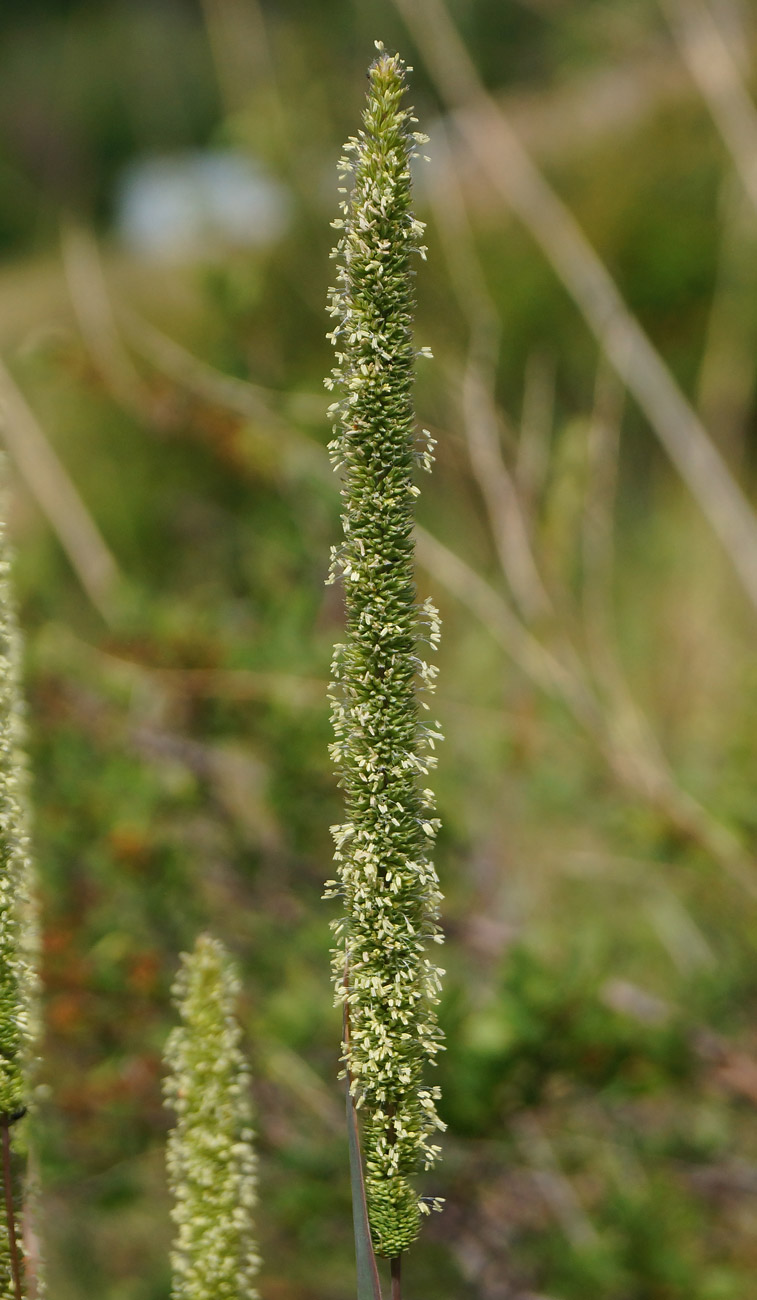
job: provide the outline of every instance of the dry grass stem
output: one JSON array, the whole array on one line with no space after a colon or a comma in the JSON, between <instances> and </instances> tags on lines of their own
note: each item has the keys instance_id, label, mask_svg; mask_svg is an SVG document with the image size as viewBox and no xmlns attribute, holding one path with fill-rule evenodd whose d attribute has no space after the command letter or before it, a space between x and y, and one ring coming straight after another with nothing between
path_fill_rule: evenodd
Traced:
<instances>
[{"instance_id":1,"label":"dry grass stem","mask_svg":"<svg viewBox=\"0 0 757 1300\"><path fill-rule=\"evenodd\" d=\"M757 227L749 202L737 177L731 172L723 180L720 209L722 227L717 273L708 318L706 336L697 381L697 407L707 425L715 431L719 445L733 466L744 465L746 435L754 398L757 370L752 340L744 334L743 324L753 290L753 278L749 271L757 259Z\"/></svg>"},{"instance_id":2,"label":"dry grass stem","mask_svg":"<svg viewBox=\"0 0 757 1300\"><path fill-rule=\"evenodd\" d=\"M341 1138L344 1132L344 1109L334 1098L333 1088L327 1085L303 1057L285 1044L274 1040L257 1041L257 1057L262 1075L287 1091L296 1103L305 1107L324 1127Z\"/></svg>"},{"instance_id":3,"label":"dry grass stem","mask_svg":"<svg viewBox=\"0 0 757 1300\"><path fill-rule=\"evenodd\" d=\"M701 844L750 892L756 892L751 872L736 838L680 787L648 721L634 700L619 661L612 628L611 607L613 508L622 388L607 365L600 365L594 415L588 429L591 497L586 503L583 537L584 583L584 621L590 661L586 665L575 648L566 618L569 603L563 591L555 604L543 584L529 538L525 510L516 482L504 462L495 392L499 321L477 254L463 199L449 166L443 194L432 184L431 197L453 287L470 330L471 342L462 387L463 422L473 471L483 495L501 568L512 594L517 613L485 582L433 537L418 530L418 559L424 566L435 565L435 575L475 612L524 672L542 689L561 698L583 729L594 738L616 779L654 805L678 833ZM447 149L443 131L440 148ZM542 439L546 454L546 427Z\"/></svg>"},{"instance_id":4,"label":"dry grass stem","mask_svg":"<svg viewBox=\"0 0 757 1300\"><path fill-rule=\"evenodd\" d=\"M114 311L107 285L100 249L93 234L84 227L64 226L62 241L63 260L71 298L84 341L92 358L115 399L126 408L148 417L150 413L149 394L121 338L122 329L133 351L160 373L200 400L229 411L243 418L266 424L274 423L289 434L295 433L276 411L276 404L284 395L219 371L158 329L134 310L122 304ZM298 411L306 418L321 419L323 415L323 399L318 395L297 394Z\"/></svg>"},{"instance_id":5,"label":"dry grass stem","mask_svg":"<svg viewBox=\"0 0 757 1300\"><path fill-rule=\"evenodd\" d=\"M501 420L494 398L494 371L480 362L471 347L462 381L462 405L464 426L472 468L485 502L491 530L502 570L507 580L517 607L527 622L543 620L550 613L551 603L540 577L530 546L526 525L515 483L505 463L501 448Z\"/></svg>"},{"instance_id":6,"label":"dry grass stem","mask_svg":"<svg viewBox=\"0 0 757 1300\"><path fill-rule=\"evenodd\" d=\"M318 445L277 411L282 395L246 380L225 374L197 357L189 350L164 333L131 308L119 307L118 317L130 347L159 373L198 400L213 408L222 409L280 435L297 450L299 458L309 471L331 483L331 474L326 455ZM306 421L322 420L325 404L320 396L302 393L296 395L298 417Z\"/></svg>"},{"instance_id":7,"label":"dry grass stem","mask_svg":"<svg viewBox=\"0 0 757 1300\"><path fill-rule=\"evenodd\" d=\"M434 166L429 169L427 190L452 287L471 334L494 345L498 343L501 330L499 314L496 304L489 291L486 278L476 249L462 189L459 183L446 129L442 121L434 127L433 152Z\"/></svg>"},{"instance_id":8,"label":"dry grass stem","mask_svg":"<svg viewBox=\"0 0 757 1300\"><path fill-rule=\"evenodd\" d=\"M600 675L615 674L616 660L613 629L611 625L612 585L614 562L614 510L617 481L623 396L622 388L606 365L599 365L596 384L594 407L587 433L588 449L588 468L587 489L582 532L582 597L587 640Z\"/></svg>"},{"instance_id":9,"label":"dry grass stem","mask_svg":"<svg viewBox=\"0 0 757 1300\"><path fill-rule=\"evenodd\" d=\"M222 100L226 112L231 115L242 113L249 107L251 86L255 86L263 78L270 81L273 65L266 26L258 0L201 0L201 7ZM276 97L277 118L281 116L281 107Z\"/></svg>"},{"instance_id":10,"label":"dry grass stem","mask_svg":"<svg viewBox=\"0 0 757 1300\"><path fill-rule=\"evenodd\" d=\"M394 0L419 47L443 101L454 114L455 125L501 197L527 227L578 306L615 370L638 402L722 544L753 606L757 609L757 517L700 420L634 316L629 311L615 283L573 217L532 160L501 111L482 86L476 70L441 0Z\"/></svg>"},{"instance_id":11,"label":"dry grass stem","mask_svg":"<svg viewBox=\"0 0 757 1300\"><path fill-rule=\"evenodd\" d=\"M513 1129L520 1148L532 1172L535 1181L548 1208L562 1229L569 1242L578 1250L596 1247L599 1241L598 1233L582 1206L571 1182L561 1169L553 1147L533 1114L524 1113L513 1123Z\"/></svg>"},{"instance_id":12,"label":"dry grass stem","mask_svg":"<svg viewBox=\"0 0 757 1300\"><path fill-rule=\"evenodd\" d=\"M421 527L416 530L417 559L432 577L462 604L470 609L521 670L540 690L562 701L576 721L593 740L618 783L652 805L679 835L700 845L749 896L757 899L757 883L753 864L736 836L696 800L679 786L662 752L638 725L638 713L633 713L634 725L630 728L626 719L607 710L590 685L541 643L525 626L501 595L461 558Z\"/></svg>"},{"instance_id":13,"label":"dry grass stem","mask_svg":"<svg viewBox=\"0 0 757 1300\"><path fill-rule=\"evenodd\" d=\"M556 368L553 359L538 350L530 356L525 367L520 429L514 473L523 509L528 521L532 526L536 505L543 493L548 474L550 454L550 439L554 422Z\"/></svg>"},{"instance_id":14,"label":"dry grass stem","mask_svg":"<svg viewBox=\"0 0 757 1300\"><path fill-rule=\"evenodd\" d=\"M90 600L107 624L113 621L115 589L121 579L117 564L74 484L42 430L38 421L5 365L0 360L0 424L7 449L19 473L56 534Z\"/></svg>"},{"instance_id":15,"label":"dry grass stem","mask_svg":"<svg viewBox=\"0 0 757 1300\"><path fill-rule=\"evenodd\" d=\"M518 609L527 621L547 616L551 605L532 556L526 524L515 484L506 464L501 449L502 420L495 401L496 369L500 328L496 307L488 291L467 218L463 198L451 167L447 167L443 194L436 182L430 189L436 223L442 237L445 258L457 299L469 322L470 345L461 385L461 401L464 427L473 471L483 496L498 557Z\"/></svg>"},{"instance_id":16,"label":"dry grass stem","mask_svg":"<svg viewBox=\"0 0 757 1300\"><path fill-rule=\"evenodd\" d=\"M66 223L62 228L61 245L63 266L74 312L86 347L103 380L118 402L126 409L143 416L148 408L148 397L142 380L120 338L106 284L99 248L92 232L82 226Z\"/></svg>"},{"instance_id":17,"label":"dry grass stem","mask_svg":"<svg viewBox=\"0 0 757 1300\"><path fill-rule=\"evenodd\" d=\"M757 111L747 89L743 73L733 49L706 0L662 0L684 61L713 118L753 207L757 210Z\"/></svg>"},{"instance_id":18,"label":"dry grass stem","mask_svg":"<svg viewBox=\"0 0 757 1300\"><path fill-rule=\"evenodd\" d=\"M416 545L418 561L436 582L472 612L499 645L509 654L513 661L532 682L548 694L562 700L576 719L593 734L599 724L595 702L573 675L528 629L503 597L465 561L422 527L416 526Z\"/></svg>"}]
</instances>

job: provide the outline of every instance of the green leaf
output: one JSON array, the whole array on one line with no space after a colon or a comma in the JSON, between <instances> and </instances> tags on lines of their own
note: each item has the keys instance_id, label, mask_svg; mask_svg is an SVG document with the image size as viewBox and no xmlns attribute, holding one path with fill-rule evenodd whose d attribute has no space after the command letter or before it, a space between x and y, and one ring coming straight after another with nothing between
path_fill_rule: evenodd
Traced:
<instances>
[{"instance_id":1,"label":"green leaf","mask_svg":"<svg viewBox=\"0 0 757 1300\"><path fill-rule=\"evenodd\" d=\"M368 1215L356 1112L354 1102L350 1093L348 1080L346 1086L346 1107L349 1148L349 1157L357 1273L357 1300L382 1300L378 1272L371 1237Z\"/></svg>"}]
</instances>

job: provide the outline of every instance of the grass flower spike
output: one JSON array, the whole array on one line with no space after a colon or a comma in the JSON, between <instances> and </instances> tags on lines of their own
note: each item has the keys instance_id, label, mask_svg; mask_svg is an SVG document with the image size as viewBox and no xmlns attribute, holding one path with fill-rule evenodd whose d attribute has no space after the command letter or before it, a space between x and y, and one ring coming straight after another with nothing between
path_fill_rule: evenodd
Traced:
<instances>
[{"instance_id":1,"label":"grass flower spike","mask_svg":"<svg viewBox=\"0 0 757 1300\"><path fill-rule=\"evenodd\" d=\"M165 1053L170 1072L165 1085L166 1102L176 1112L177 1124L169 1136L167 1157L169 1177L174 1198L173 1217L178 1229L172 1253L172 1300L253 1300L257 1295L254 1283L259 1264L254 1238L253 1213L256 1202L256 1161L253 1149L248 1070L239 1047L241 1033L233 1013L239 985L224 947L210 936L200 936L192 954L185 957L173 990L182 1023L170 1035Z\"/></svg>"},{"instance_id":2,"label":"grass flower spike","mask_svg":"<svg viewBox=\"0 0 757 1300\"><path fill-rule=\"evenodd\" d=\"M412 256L426 251L418 244L424 228L411 213L410 161L423 137L414 132L411 111L402 106L405 65L378 45L361 132L346 145L340 169L352 179L352 191L342 204L337 284L331 295L337 365L326 385L340 390L332 455L342 474L344 543L334 551L331 578L344 580L347 640L336 647L333 668L334 755L345 794L346 821L334 829L338 879L328 885L329 896L342 897L346 915L335 924L338 940L335 964L337 994L347 1007L344 1059L353 1095L361 1111L367 1200L374 1247L384 1257L397 1258L417 1237L422 1206L410 1180L439 1153L431 1138L440 1125L435 1106L439 1091L425 1082L426 1067L441 1047L435 1012L441 973L429 956L429 945L438 939L439 882L429 855L437 825L431 792L424 787L439 729L421 721L421 694L433 688L435 669L422 658L420 646L438 643L438 617L432 605L416 603L412 536L416 465L431 468L431 440L416 446L412 397L414 370Z\"/></svg>"},{"instance_id":3,"label":"grass flower spike","mask_svg":"<svg viewBox=\"0 0 757 1300\"><path fill-rule=\"evenodd\" d=\"M37 1001L37 921L29 843L25 759L23 748L24 724L20 692L20 647L11 584L10 562L3 529L0 525L0 1130L3 1192L0 1214L0 1298L18 1300L33 1285L36 1296L41 1294L41 1280L26 1276L18 1222L25 1191L21 1180L27 1157L25 1123L20 1122L31 1104L30 1074L38 1042Z\"/></svg>"}]
</instances>

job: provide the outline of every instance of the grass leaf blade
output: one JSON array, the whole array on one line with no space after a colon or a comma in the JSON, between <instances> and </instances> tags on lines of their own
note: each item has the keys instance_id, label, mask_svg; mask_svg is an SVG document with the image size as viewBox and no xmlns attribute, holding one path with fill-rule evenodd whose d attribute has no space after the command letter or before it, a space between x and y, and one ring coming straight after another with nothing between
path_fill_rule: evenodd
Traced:
<instances>
[{"instance_id":1,"label":"grass leaf blade","mask_svg":"<svg viewBox=\"0 0 757 1300\"><path fill-rule=\"evenodd\" d=\"M370 1232L356 1112L348 1081L346 1087L346 1108L349 1148L349 1158L357 1273L357 1300L382 1300L378 1272Z\"/></svg>"}]
</instances>

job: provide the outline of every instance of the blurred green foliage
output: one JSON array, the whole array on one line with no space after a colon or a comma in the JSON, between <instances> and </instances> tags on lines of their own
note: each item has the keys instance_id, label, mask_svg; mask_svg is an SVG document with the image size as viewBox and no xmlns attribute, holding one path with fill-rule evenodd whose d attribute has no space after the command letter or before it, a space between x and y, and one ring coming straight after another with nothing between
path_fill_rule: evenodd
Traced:
<instances>
[{"instance_id":1,"label":"blurred green foliage","mask_svg":"<svg viewBox=\"0 0 757 1300\"><path fill-rule=\"evenodd\" d=\"M14 481L12 522L24 629L38 855L44 898L47 1007L45 1203L52 1291L61 1299L158 1300L169 1289L160 1064L177 956L203 927L215 929L241 961L260 1136L262 1293L266 1300L317 1300L353 1294L347 1151L337 1073L339 1019L330 1002L328 909L320 900L340 805L327 754L326 676L341 617L338 595L322 586L338 525L337 486L323 473L327 399L316 397L331 362L325 336L334 161L358 117L374 36L397 45L415 66L414 96L424 127L440 113L420 56L385 3L248 5L36 3L0 14L1 339L14 373L117 559L123 578L112 625L102 624L22 481ZM506 1300L743 1300L757 1268L757 925L753 898L655 805L619 782L561 702L540 694L469 611L420 569L419 593L433 592L445 619L438 708L447 736L436 782L443 825L438 855L446 902L443 1088L446 1156L428 1191L448 1198L407 1263L407 1295ZM677 59L652 0L460 2L451 6L488 85L526 108L552 103L552 123L612 69L640 66L649 86L635 115L554 151L537 131L534 147L689 395L704 402L703 369L712 357L717 304L731 303L719 355L756 354L753 234L727 223L729 161L685 74L658 92L655 69ZM683 786L755 851L757 691L751 621L725 563L632 404L623 414L610 600L622 666ZM476 250L502 326L495 395L509 418L504 453L513 463L527 375L536 356L556 369L547 472L534 519L551 587L583 647L585 441L596 381L596 347L528 235L472 181L469 195ZM249 150L292 189L293 226L268 252L232 250L201 265L139 265L109 234L121 166L139 155L230 143ZM469 343L465 312L454 292L439 231L421 181L419 211L428 221L429 264L418 275L418 339L438 356L418 377L419 415L439 436L439 464L420 501L423 525L505 591L465 447L456 381ZM221 372L265 386L269 415L242 417L135 353L136 401L121 400L79 332L61 276L57 244L61 212L79 213L101 232L110 291ZM745 479L755 458L752 360L724 451ZM207 32L209 19L242 12L260 36L227 68Z\"/></svg>"}]
</instances>

